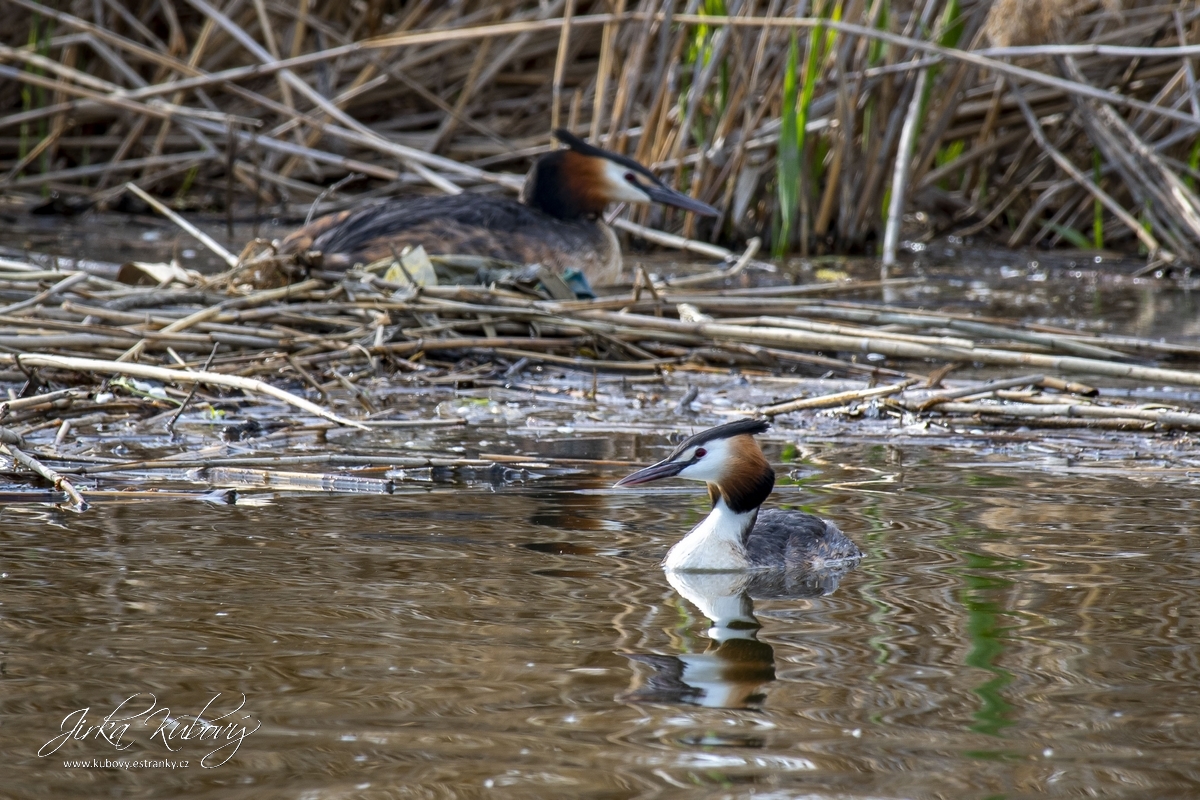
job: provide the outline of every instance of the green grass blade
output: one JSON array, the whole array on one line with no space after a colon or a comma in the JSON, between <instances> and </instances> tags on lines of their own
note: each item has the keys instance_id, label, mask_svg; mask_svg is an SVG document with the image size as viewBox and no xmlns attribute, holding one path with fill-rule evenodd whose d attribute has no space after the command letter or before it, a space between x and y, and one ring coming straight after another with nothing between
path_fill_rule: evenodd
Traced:
<instances>
[{"instance_id":1,"label":"green grass blade","mask_svg":"<svg viewBox=\"0 0 1200 800\"><path fill-rule=\"evenodd\" d=\"M1193 145L1187 164L1191 171L1200 171L1200 138ZM1185 181L1192 191L1197 191L1197 183L1196 178L1189 174L1185 177Z\"/></svg>"},{"instance_id":2,"label":"green grass blade","mask_svg":"<svg viewBox=\"0 0 1200 800\"><path fill-rule=\"evenodd\" d=\"M1047 226L1064 239L1068 241L1077 248L1086 250L1092 248L1092 243L1084 234L1077 230L1058 224L1052 223Z\"/></svg>"},{"instance_id":3,"label":"green grass blade","mask_svg":"<svg viewBox=\"0 0 1200 800\"><path fill-rule=\"evenodd\" d=\"M780 232L773 245L773 256L781 257L789 246L798 216L802 186L801 171L806 139L806 127L815 90L822 76L821 64L825 53L830 52L834 41L833 34L817 27L810 32L802 79L797 87L796 75L799 59L799 42L797 34L793 34L789 47L788 64L784 79L784 92L778 165L780 221ZM841 13L841 1L822 3L816 16L826 19Z\"/></svg>"},{"instance_id":4,"label":"green grass blade","mask_svg":"<svg viewBox=\"0 0 1200 800\"><path fill-rule=\"evenodd\" d=\"M797 75L799 58L799 35L794 32L790 39L787 64L783 80L780 136L777 163L777 182L778 204L780 217L778 233L773 242L773 254L777 259L786 253L799 204L799 188L800 138L797 109L798 91Z\"/></svg>"}]
</instances>

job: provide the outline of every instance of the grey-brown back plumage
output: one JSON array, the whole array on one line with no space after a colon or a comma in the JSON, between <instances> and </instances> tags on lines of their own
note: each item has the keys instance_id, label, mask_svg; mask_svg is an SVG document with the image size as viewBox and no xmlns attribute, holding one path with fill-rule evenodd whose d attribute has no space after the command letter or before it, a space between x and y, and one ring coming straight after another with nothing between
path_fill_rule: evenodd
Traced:
<instances>
[{"instance_id":1,"label":"grey-brown back plumage","mask_svg":"<svg viewBox=\"0 0 1200 800\"><path fill-rule=\"evenodd\" d=\"M835 524L814 515L796 511L772 508L761 510L744 544L752 566L787 570L818 569L831 562L852 561L862 558L862 552Z\"/></svg>"},{"instance_id":2,"label":"grey-brown back plumage","mask_svg":"<svg viewBox=\"0 0 1200 800\"><path fill-rule=\"evenodd\" d=\"M577 267L593 281L619 253L613 253L612 239L597 221L591 219L561 220L511 199L481 195L421 196L395 199L379 205L323 217L288 236L281 245L281 252L290 253L314 250L322 253L323 263L333 269L374 262L410 246L422 245L429 254L473 254L521 264L539 263L560 270Z\"/></svg>"}]
</instances>

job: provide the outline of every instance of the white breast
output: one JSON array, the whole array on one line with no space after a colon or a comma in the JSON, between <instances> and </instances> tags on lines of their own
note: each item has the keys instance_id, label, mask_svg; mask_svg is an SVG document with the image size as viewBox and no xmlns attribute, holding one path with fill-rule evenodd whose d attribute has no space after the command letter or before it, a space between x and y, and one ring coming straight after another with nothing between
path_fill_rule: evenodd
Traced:
<instances>
[{"instance_id":1,"label":"white breast","mask_svg":"<svg viewBox=\"0 0 1200 800\"><path fill-rule=\"evenodd\" d=\"M743 543L746 532L753 526L757 510L743 513L734 513L721 498L708 516L668 552L664 565L669 571L742 571L752 568Z\"/></svg>"},{"instance_id":2,"label":"white breast","mask_svg":"<svg viewBox=\"0 0 1200 800\"><path fill-rule=\"evenodd\" d=\"M589 272L588 279L594 286L603 286L616 283L620 280L623 267L623 259L619 241L614 231L602 221L598 221L597 223L607 243L607 258L604 264L596 270L594 275Z\"/></svg>"}]
</instances>

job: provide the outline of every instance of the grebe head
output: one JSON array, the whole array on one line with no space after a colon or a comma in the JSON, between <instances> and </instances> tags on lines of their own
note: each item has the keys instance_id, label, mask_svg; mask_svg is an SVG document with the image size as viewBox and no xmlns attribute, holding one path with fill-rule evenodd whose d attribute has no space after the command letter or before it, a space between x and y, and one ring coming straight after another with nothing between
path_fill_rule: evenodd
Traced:
<instances>
[{"instance_id":1,"label":"grebe head","mask_svg":"<svg viewBox=\"0 0 1200 800\"><path fill-rule=\"evenodd\" d=\"M663 203L705 216L717 216L719 212L711 206L670 188L647 168L628 157L592 146L565 130L559 129L553 135L568 148L554 151L539 158L528 175L521 193L521 202L560 219L567 220L599 216L609 203L624 202L640 204Z\"/></svg>"},{"instance_id":2,"label":"grebe head","mask_svg":"<svg viewBox=\"0 0 1200 800\"><path fill-rule=\"evenodd\" d=\"M766 431L770 424L767 420L739 419L695 434L683 442L665 459L619 480L615 486L631 486L671 477L677 477L707 482L713 504L722 499L734 513L743 513L759 507L771 493L774 482L774 472L753 435Z\"/></svg>"}]
</instances>

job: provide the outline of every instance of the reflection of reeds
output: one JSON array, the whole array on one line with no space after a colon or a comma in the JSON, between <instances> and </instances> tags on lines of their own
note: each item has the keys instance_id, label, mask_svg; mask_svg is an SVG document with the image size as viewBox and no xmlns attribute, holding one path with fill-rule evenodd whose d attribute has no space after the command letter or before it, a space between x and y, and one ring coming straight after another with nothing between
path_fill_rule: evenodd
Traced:
<instances>
[{"instance_id":1,"label":"reflection of reeds","mask_svg":"<svg viewBox=\"0 0 1200 800\"><path fill-rule=\"evenodd\" d=\"M875 251L891 216L892 240L900 240L905 211L922 210L927 224L903 235L984 233L1017 245L1144 246L1161 261L1200 262L1200 114L1195 61L1200 9L1110 0L920 0L687 0L651 0L360 4L315 0L292 4L198 0L154 4L140 17L119 4L93 3L89 20L61 10L78 5L3 0L7 24L0 39L0 135L0 186L13 193L40 189L110 202L126 179L182 204L224 207L242 197L302 214L327 186L354 172L367 176L352 188L377 192L422 187L451 192L487 182L515 188L529 158L549 147L552 119L650 163L669 181L724 209L715 226L659 210L636 212L635 221L715 241L763 235L774 252ZM322 197L324 207L347 202L344 192Z\"/></svg>"}]
</instances>

